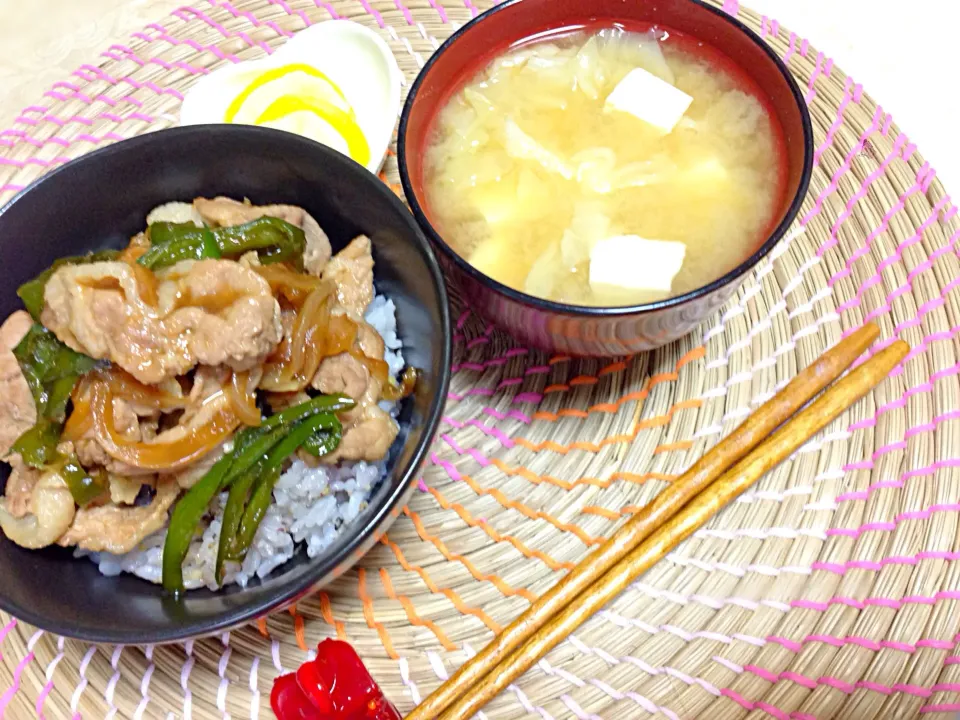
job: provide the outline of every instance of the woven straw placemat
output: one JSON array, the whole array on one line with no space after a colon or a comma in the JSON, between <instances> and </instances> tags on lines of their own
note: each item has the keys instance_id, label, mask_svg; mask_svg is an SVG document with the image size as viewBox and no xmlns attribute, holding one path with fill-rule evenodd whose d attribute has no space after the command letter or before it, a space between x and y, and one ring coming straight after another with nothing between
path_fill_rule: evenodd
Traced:
<instances>
[{"instance_id":1,"label":"woven straw placemat","mask_svg":"<svg viewBox=\"0 0 960 720\"><path fill-rule=\"evenodd\" d=\"M915 349L893 377L657 566L485 710L488 718L793 718L952 717L959 708L960 482L959 283L957 212L924 159L888 115L825 55L776 23L727 0L721 6L754 28L783 56L806 92L816 135L816 164L810 193L794 232L701 330L663 350L612 361L572 360L526 350L458 306L452 388L441 431L415 497L386 537L352 572L288 612L218 638L158 647L96 647L51 635L0 616L0 713L12 718L204 718L269 716L268 695L274 675L297 666L322 637L339 636L354 644L390 698L406 711L640 506L818 354L869 318L879 323L886 338L903 337ZM307 24L345 15L383 33L410 81L441 40L488 4L477 0L207 0L146 27L53 87L0 135L0 201L6 199L48 169L105 143L176 124L182 92L213 67L270 52ZM396 187L396 162L391 156L384 177Z\"/></svg>"}]
</instances>

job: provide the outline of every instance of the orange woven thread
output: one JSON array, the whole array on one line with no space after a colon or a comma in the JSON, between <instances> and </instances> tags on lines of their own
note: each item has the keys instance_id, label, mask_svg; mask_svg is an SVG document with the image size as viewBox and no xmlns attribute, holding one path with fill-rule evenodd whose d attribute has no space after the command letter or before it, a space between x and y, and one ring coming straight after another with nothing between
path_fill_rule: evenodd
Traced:
<instances>
[{"instance_id":1,"label":"orange woven thread","mask_svg":"<svg viewBox=\"0 0 960 720\"><path fill-rule=\"evenodd\" d=\"M395 183L390 183L386 176L385 171L381 171L378 176L380 180L390 188L393 192L399 196L403 197L402 193L402 189L400 185Z\"/></svg>"},{"instance_id":2,"label":"orange woven thread","mask_svg":"<svg viewBox=\"0 0 960 720\"><path fill-rule=\"evenodd\" d=\"M626 370L630 361L632 361L633 356L631 356L625 361L618 361L608 365L599 371L598 376L604 376L611 373L618 372Z\"/></svg>"},{"instance_id":3,"label":"orange woven thread","mask_svg":"<svg viewBox=\"0 0 960 720\"><path fill-rule=\"evenodd\" d=\"M589 416L589 411L570 409L561 409L556 413L538 412L533 415L533 419L553 421L560 417L572 417L580 419L587 419Z\"/></svg>"},{"instance_id":4,"label":"orange woven thread","mask_svg":"<svg viewBox=\"0 0 960 720\"><path fill-rule=\"evenodd\" d=\"M518 589L514 588L504 580L495 574L486 575L480 572L469 559L456 553L451 552L439 538L430 534L425 528L419 515L405 506L404 512L413 522L416 530L421 539L431 543L447 560L461 562L476 580L492 583L504 596L519 596L533 603L536 599L536 595L526 589Z\"/></svg>"},{"instance_id":5,"label":"orange woven thread","mask_svg":"<svg viewBox=\"0 0 960 720\"><path fill-rule=\"evenodd\" d=\"M659 454L667 452L690 449L693 445L693 441L678 441L678 442L663 444L658 446L654 449L653 454Z\"/></svg>"},{"instance_id":6,"label":"orange woven thread","mask_svg":"<svg viewBox=\"0 0 960 720\"><path fill-rule=\"evenodd\" d=\"M439 626L435 623L418 615L414 606L408 597L397 594L394 589L387 569L380 567L379 572L382 584L388 597L399 602L404 609L410 623L415 626L424 627L430 630L441 644L446 651L456 651L456 647L448 638Z\"/></svg>"},{"instance_id":7,"label":"orange woven thread","mask_svg":"<svg viewBox=\"0 0 960 720\"><path fill-rule=\"evenodd\" d=\"M569 381L570 387L575 387L585 385L593 385L597 384L598 380L598 376L586 376L582 375L574 378Z\"/></svg>"},{"instance_id":8,"label":"orange woven thread","mask_svg":"<svg viewBox=\"0 0 960 720\"><path fill-rule=\"evenodd\" d=\"M388 572L384 567L380 569L381 578L388 596L397 600L404 609L411 624L426 627L434 633L438 640L447 651L453 651L457 649L437 624L429 620L418 615L414 606L408 597L401 595L397 595L394 590Z\"/></svg>"},{"instance_id":9,"label":"orange woven thread","mask_svg":"<svg viewBox=\"0 0 960 720\"><path fill-rule=\"evenodd\" d=\"M338 639L346 641L347 637L343 624L339 621L335 620L332 610L332 605L326 592L320 592L319 595L321 614L326 623L335 629Z\"/></svg>"},{"instance_id":10,"label":"orange woven thread","mask_svg":"<svg viewBox=\"0 0 960 720\"><path fill-rule=\"evenodd\" d=\"M398 545L384 536L380 541L391 549L403 569L417 573L427 586L431 593L445 595L461 613L472 615L476 617L495 633L500 633L501 626L481 610L467 605L453 589L439 587L422 567L410 564L406 559Z\"/></svg>"},{"instance_id":11,"label":"orange woven thread","mask_svg":"<svg viewBox=\"0 0 960 720\"><path fill-rule=\"evenodd\" d=\"M534 452L538 452L547 449L563 454L577 449L592 452L598 452L603 448L611 444L622 443L630 444L634 441L641 430L665 425L670 422L677 411L685 409L696 409L702 406L702 402L699 398L677 402L663 414L644 419L638 422L630 433L616 435L601 439L597 442L586 442L580 441L565 445L559 444L553 441L543 441L539 443L532 443L524 438L518 438L513 441ZM566 416L587 417L585 411L561 410L556 413L550 413L551 418L538 418L552 421ZM595 412L594 407L587 412Z\"/></svg>"},{"instance_id":12,"label":"orange woven thread","mask_svg":"<svg viewBox=\"0 0 960 720\"><path fill-rule=\"evenodd\" d=\"M262 617L258 618L256 622L258 630L263 637L269 639L270 637L267 626L266 619Z\"/></svg>"},{"instance_id":13,"label":"orange woven thread","mask_svg":"<svg viewBox=\"0 0 960 720\"><path fill-rule=\"evenodd\" d=\"M581 513L596 515L603 517L609 520L617 520L621 518L620 513L597 506L587 506L582 509Z\"/></svg>"},{"instance_id":14,"label":"orange woven thread","mask_svg":"<svg viewBox=\"0 0 960 720\"><path fill-rule=\"evenodd\" d=\"M605 366L595 375L581 375L574 378L567 384L553 384L544 389L544 394L567 391L573 387L596 384L600 378L608 374L624 370L627 366L627 362L623 361L616 361ZM564 355L558 355L551 358L548 362L551 365L571 360L570 356Z\"/></svg>"},{"instance_id":15,"label":"orange woven thread","mask_svg":"<svg viewBox=\"0 0 960 720\"><path fill-rule=\"evenodd\" d=\"M593 537L574 524L563 522L544 511L534 509L518 501L512 500L499 490L495 488L486 488L481 486L469 475L461 474L461 478L477 495L487 495L492 497L504 507L514 509L530 519L540 519L545 521L562 531L572 533L588 546L603 543L603 538Z\"/></svg>"},{"instance_id":16,"label":"orange woven thread","mask_svg":"<svg viewBox=\"0 0 960 720\"><path fill-rule=\"evenodd\" d=\"M553 441L545 441L535 444L528 441L524 438L517 438L514 443L534 452L549 450L565 455L574 450L582 450L595 453L600 451L604 447L611 444L624 443L628 444L633 441L634 435L630 433L605 438L598 443L583 441L579 441L565 445L559 444Z\"/></svg>"},{"instance_id":17,"label":"orange woven thread","mask_svg":"<svg viewBox=\"0 0 960 720\"><path fill-rule=\"evenodd\" d=\"M468 510L460 504L449 501L437 490L431 487L427 489L444 510L453 510L468 526L481 529L496 542L506 542L510 544L527 558L539 560L555 571L571 569L576 565L572 562L560 562L539 550L531 550L520 540L510 535L501 533L487 523L474 518Z\"/></svg>"},{"instance_id":18,"label":"orange woven thread","mask_svg":"<svg viewBox=\"0 0 960 720\"><path fill-rule=\"evenodd\" d=\"M565 490L570 490L580 485L592 485L606 490L615 482L620 480L640 484L652 479L667 482L671 482L678 476L660 473L647 473L642 475L625 472L615 472L606 480L593 477L582 477L572 481L567 481L548 475L539 475L524 466L511 466L498 458L491 458L489 462L509 476L519 476L535 484L545 483L559 487Z\"/></svg>"},{"instance_id":19,"label":"orange woven thread","mask_svg":"<svg viewBox=\"0 0 960 720\"><path fill-rule=\"evenodd\" d=\"M642 484L652 480L668 483L674 482L679 476L672 474L653 472L642 474L637 474L625 472L618 472L611 477L638 484Z\"/></svg>"},{"instance_id":20,"label":"orange woven thread","mask_svg":"<svg viewBox=\"0 0 960 720\"><path fill-rule=\"evenodd\" d=\"M366 571L363 567L358 570L358 594L361 600L363 607L363 614L368 626L372 629L376 629L383 645L388 655L392 659L399 659L399 656L394 649L389 634L383 625L375 620L373 602L366 590Z\"/></svg>"},{"instance_id":21,"label":"orange woven thread","mask_svg":"<svg viewBox=\"0 0 960 720\"><path fill-rule=\"evenodd\" d=\"M637 424L633 434L635 438L639 430L648 428L661 426L669 423L676 412L686 409L699 409L703 403L701 399L689 399L672 404L666 413L641 420Z\"/></svg>"},{"instance_id":22,"label":"orange woven thread","mask_svg":"<svg viewBox=\"0 0 960 720\"><path fill-rule=\"evenodd\" d=\"M552 392L564 391L569 390L571 386L593 384L604 375L626 367L622 360L603 367L596 376L582 375L570 381L570 384L556 384L548 386L544 391L545 394ZM686 364L705 355L705 346L699 346L688 352L677 361L674 373L666 373L648 378L648 383L654 379L672 375ZM568 356L561 356L562 360L570 360ZM554 364L555 360L551 358L550 365ZM666 377L666 379L677 379L673 377Z\"/></svg>"},{"instance_id":23,"label":"orange woven thread","mask_svg":"<svg viewBox=\"0 0 960 720\"><path fill-rule=\"evenodd\" d=\"M604 483L595 478L581 478L575 481L565 481L561 479L550 476L537 474L523 466L511 466L498 458L491 458L491 463L507 475L512 476L519 476L535 484L547 483L561 488L565 490L571 490L578 484L596 484L604 488L609 487L610 482Z\"/></svg>"},{"instance_id":24,"label":"orange woven thread","mask_svg":"<svg viewBox=\"0 0 960 720\"><path fill-rule=\"evenodd\" d=\"M298 611L296 605L292 605L288 610L294 621L294 632L297 644L303 652L308 650L304 632L304 622L302 617Z\"/></svg>"},{"instance_id":25,"label":"orange woven thread","mask_svg":"<svg viewBox=\"0 0 960 720\"><path fill-rule=\"evenodd\" d=\"M645 399L649 393L645 388L640 390L629 393L618 400L613 402L601 403L589 407L586 411L567 408L561 409L556 412L538 411L532 415L533 419L554 422L563 417L585 417L592 413L602 412L605 413L616 413L623 404L632 401Z\"/></svg>"},{"instance_id":26,"label":"orange woven thread","mask_svg":"<svg viewBox=\"0 0 960 720\"><path fill-rule=\"evenodd\" d=\"M611 510L597 506L587 506L582 509L582 513L601 516L607 519L614 520L618 520L623 516L635 514L643 509L642 506L630 505L622 508L618 511Z\"/></svg>"},{"instance_id":27,"label":"orange woven thread","mask_svg":"<svg viewBox=\"0 0 960 720\"><path fill-rule=\"evenodd\" d=\"M590 413L601 412L609 413L618 411L622 405L628 402L645 400L651 391L657 384L677 380L683 366L704 356L706 350L701 346L690 351L678 360L674 372L664 373L648 378L641 390L631 392L611 403L602 403L591 406L587 411L571 409L562 409L554 413L540 410L532 415L533 419L554 422L563 417L587 417ZM699 408L703 402L697 398L676 403L663 415L647 419L641 422L631 435L621 435L602 440L598 443L576 443L566 446L560 445L552 441L533 443L523 438L519 438L514 441L527 449L537 452L546 448L563 454L572 449L586 449L595 452L606 445L618 442L631 442L635 437L636 431L642 427L651 427L665 422L678 410L690 408ZM566 386L552 385L544 390L544 394L570 388Z\"/></svg>"}]
</instances>

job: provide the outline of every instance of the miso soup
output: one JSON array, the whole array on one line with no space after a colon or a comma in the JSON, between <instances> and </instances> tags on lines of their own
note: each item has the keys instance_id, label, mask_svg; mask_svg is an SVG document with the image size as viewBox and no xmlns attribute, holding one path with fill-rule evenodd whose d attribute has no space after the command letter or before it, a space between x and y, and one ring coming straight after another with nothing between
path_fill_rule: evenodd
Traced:
<instances>
[{"instance_id":1,"label":"miso soup","mask_svg":"<svg viewBox=\"0 0 960 720\"><path fill-rule=\"evenodd\" d=\"M543 298L576 305L621 306L663 299L703 287L739 265L765 241L778 218L785 190L782 132L759 89L721 52L687 37L658 28L639 33L618 27L585 29L518 45L488 63L447 101L432 127L424 166L428 212L437 230L460 255L484 273L513 288Z\"/></svg>"}]
</instances>

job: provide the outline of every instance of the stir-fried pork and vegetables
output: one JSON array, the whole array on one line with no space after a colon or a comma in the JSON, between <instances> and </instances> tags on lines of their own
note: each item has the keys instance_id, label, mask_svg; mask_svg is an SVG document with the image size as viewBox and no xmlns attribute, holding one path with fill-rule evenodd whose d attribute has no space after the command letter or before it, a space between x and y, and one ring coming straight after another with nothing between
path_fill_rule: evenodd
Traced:
<instances>
[{"instance_id":1,"label":"stir-fried pork and vegetables","mask_svg":"<svg viewBox=\"0 0 960 720\"><path fill-rule=\"evenodd\" d=\"M17 290L26 310L13 313L0 327L0 452L12 468L0 504L0 528L9 540L31 550L57 544L91 557L105 574L129 571L174 591L205 585L212 588L266 574L290 558L300 542L315 556L362 510L396 436L395 403L414 388L415 374L403 370L392 302L375 294L370 240L360 235L335 256L321 226L301 208L287 205L256 206L220 197L163 205L149 214L146 228L124 248L63 259Z\"/></svg>"}]
</instances>

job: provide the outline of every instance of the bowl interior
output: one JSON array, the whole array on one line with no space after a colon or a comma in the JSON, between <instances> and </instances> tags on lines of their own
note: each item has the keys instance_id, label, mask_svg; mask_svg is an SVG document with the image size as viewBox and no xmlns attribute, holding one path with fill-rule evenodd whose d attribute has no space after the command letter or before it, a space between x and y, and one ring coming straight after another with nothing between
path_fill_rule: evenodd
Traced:
<instances>
[{"instance_id":1,"label":"bowl interior","mask_svg":"<svg viewBox=\"0 0 960 720\"><path fill-rule=\"evenodd\" d=\"M771 224L772 236L744 263L727 275L734 278L740 275L770 249L785 229L784 220L795 215L807 187L811 155L809 121L801 95L775 55L748 29L722 11L693 0L659 0L655 2L624 2L620 0L592 0L588 3L571 0L512 0L491 10L457 32L435 53L420 75L405 106L400 128L400 168L407 196L416 215L435 243L458 267L509 296L557 311L603 311L541 300L512 289L480 273L456 253L429 222L430 211L425 192L424 156L436 116L452 95L489 62L515 44L541 36L586 27L621 24L631 29L643 29L653 25L678 32L707 45L741 69L753 82L782 132L785 146L783 198ZM683 295L664 302L670 304L687 297Z\"/></svg>"},{"instance_id":2,"label":"bowl interior","mask_svg":"<svg viewBox=\"0 0 960 720\"><path fill-rule=\"evenodd\" d=\"M60 634L103 642L161 642L217 631L265 612L347 569L377 538L377 530L396 513L428 446L440 415L448 381L450 328L445 288L433 253L403 204L373 174L332 150L291 134L261 128L222 125L191 127L155 132L97 151L42 178L0 211L0 262L6 269L7 280L0 289L0 317L23 307L15 293L17 285L41 272L58 258L104 247L119 247L143 227L146 212L163 202L221 195L249 199L256 204L285 203L303 206L328 234L335 253L359 233L370 236L374 248L376 289L396 302L399 333L407 363L423 370L415 395L404 402L400 418L401 432L390 453L387 476L371 499L368 507L325 554L311 561L302 550L263 582L255 581L245 590L234 585L216 594L204 589L188 592L183 600L175 603L155 585L130 575L104 578L90 560L74 559L70 550L26 551L0 536L0 607L18 618ZM68 594L49 591L55 587L69 588Z\"/></svg>"}]
</instances>

